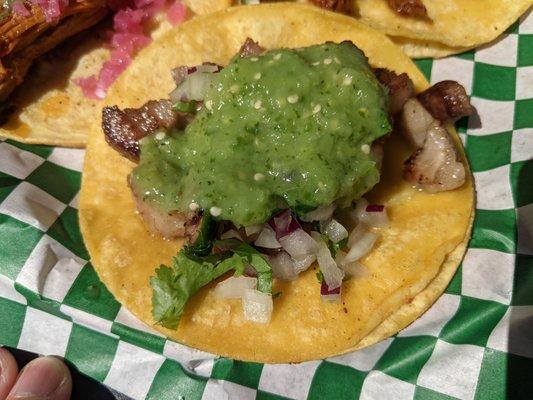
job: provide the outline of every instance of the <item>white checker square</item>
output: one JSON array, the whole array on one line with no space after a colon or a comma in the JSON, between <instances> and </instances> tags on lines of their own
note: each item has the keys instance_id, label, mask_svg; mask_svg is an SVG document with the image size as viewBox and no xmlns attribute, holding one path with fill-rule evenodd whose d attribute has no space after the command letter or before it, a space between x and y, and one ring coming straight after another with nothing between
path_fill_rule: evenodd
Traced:
<instances>
[{"instance_id":1,"label":"white checker square","mask_svg":"<svg viewBox=\"0 0 533 400\"><path fill-rule=\"evenodd\" d=\"M533 98L533 66L529 66L527 67L518 67L516 70L516 94L515 98L518 100L528 99Z\"/></svg>"},{"instance_id":2,"label":"white checker square","mask_svg":"<svg viewBox=\"0 0 533 400\"><path fill-rule=\"evenodd\" d=\"M166 357L177 361L181 364L183 368L193 374L206 377L210 377L216 356L212 354L197 350L170 340L166 340L162 354Z\"/></svg>"},{"instance_id":3,"label":"white checker square","mask_svg":"<svg viewBox=\"0 0 533 400\"><path fill-rule=\"evenodd\" d=\"M460 300L460 296L444 293L429 310L407 327L398 333L398 337L405 337L425 335L438 337L445 324L453 317L459 308Z\"/></svg>"},{"instance_id":4,"label":"white checker square","mask_svg":"<svg viewBox=\"0 0 533 400\"><path fill-rule=\"evenodd\" d=\"M522 34L533 34L533 10L531 10L527 12L520 18L519 33Z\"/></svg>"},{"instance_id":5,"label":"white checker square","mask_svg":"<svg viewBox=\"0 0 533 400\"><path fill-rule=\"evenodd\" d=\"M468 95L471 95L474 70L474 62L455 57L446 57L448 58L437 59L433 61L431 73L431 83L434 84L441 81L448 80L454 80L460 83L465 89Z\"/></svg>"},{"instance_id":6,"label":"white checker square","mask_svg":"<svg viewBox=\"0 0 533 400\"><path fill-rule=\"evenodd\" d=\"M359 400L376 400L380 399L409 400L413 399L415 390L415 385L409 383L390 376L379 371L371 371L366 377L362 386Z\"/></svg>"},{"instance_id":7,"label":"white checker square","mask_svg":"<svg viewBox=\"0 0 533 400\"><path fill-rule=\"evenodd\" d=\"M118 336L112 333L111 332L112 325L112 321L110 321L92 314L86 312L72 307L64 304L60 305L60 311L71 318L76 324L81 325L93 330L100 332L118 339Z\"/></svg>"},{"instance_id":8,"label":"white checker square","mask_svg":"<svg viewBox=\"0 0 533 400\"><path fill-rule=\"evenodd\" d=\"M511 353L529 358L533 358L533 306L514 306L509 308L504 316L492 332L487 343L487 347L502 351Z\"/></svg>"},{"instance_id":9,"label":"white checker square","mask_svg":"<svg viewBox=\"0 0 533 400\"><path fill-rule=\"evenodd\" d=\"M488 249L468 249L463 261L462 280L462 294L471 297L494 301L505 304L510 304L512 295L515 264L515 255Z\"/></svg>"},{"instance_id":10,"label":"white checker square","mask_svg":"<svg viewBox=\"0 0 533 400\"><path fill-rule=\"evenodd\" d=\"M472 345L458 345L450 344L439 339L430 358L423 367L418 377L417 384L432 390L462 399L469 400L474 398L478 378L484 353L484 348Z\"/></svg>"},{"instance_id":11,"label":"white checker square","mask_svg":"<svg viewBox=\"0 0 533 400\"><path fill-rule=\"evenodd\" d=\"M306 399L311 385L314 374L321 361L310 361L298 364L265 364L263 368L258 387L261 390L298 400L302 399Z\"/></svg>"},{"instance_id":12,"label":"white checker square","mask_svg":"<svg viewBox=\"0 0 533 400\"><path fill-rule=\"evenodd\" d=\"M158 332L141 321L139 319L123 306L122 305L114 321L120 323L134 329L162 337L164 337L164 335Z\"/></svg>"},{"instance_id":13,"label":"white checker square","mask_svg":"<svg viewBox=\"0 0 533 400\"><path fill-rule=\"evenodd\" d=\"M135 399L144 399L149 390L155 376L165 359L163 356L125 342L119 341L111 367L104 381L105 384Z\"/></svg>"},{"instance_id":14,"label":"white checker square","mask_svg":"<svg viewBox=\"0 0 533 400\"><path fill-rule=\"evenodd\" d=\"M83 267L86 263L86 261L78 257L55 240L45 234L40 240L33 250L20 271L16 281L27 288L48 298L61 302L64 298Z\"/></svg>"},{"instance_id":15,"label":"white checker square","mask_svg":"<svg viewBox=\"0 0 533 400\"><path fill-rule=\"evenodd\" d=\"M517 235L518 239L517 250L518 254L522 254L533 255L533 204L529 204L527 205L516 209L517 215Z\"/></svg>"},{"instance_id":16,"label":"white checker square","mask_svg":"<svg viewBox=\"0 0 533 400\"><path fill-rule=\"evenodd\" d=\"M511 162L516 162L528 160L533 158L533 128L525 128L514 131L512 135L511 154ZM533 81L532 86L533 88Z\"/></svg>"},{"instance_id":17,"label":"white checker square","mask_svg":"<svg viewBox=\"0 0 533 400\"><path fill-rule=\"evenodd\" d=\"M388 339L357 351L329 358L326 360L328 361L352 367L361 371L369 371L373 368L384 353L389 347L393 340L394 339Z\"/></svg>"},{"instance_id":18,"label":"white checker square","mask_svg":"<svg viewBox=\"0 0 533 400\"><path fill-rule=\"evenodd\" d=\"M477 49L475 53L475 61L495 65L511 67L515 67L517 61L518 39L518 35L514 34L502 34L495 40Z\"/></svg>"},{"instance_id":19,"label":"white checker square","mask_svg":"<svg viewBox=\"0 0 533 400\"><path fill-rule=\"evenodd\" d=\"M56 147L54 149L48 158L48 162L49 161L66 168L77 171L82 171L83 167L84 158L85 150L81 149L70 149L66 148Z\"/></svg>"},{"instance_id":20,"label":"white checker square","mask_svg":"<svg viewBox=\"0 0 533 400\"><path fill-rule=\"evenodd\" d=\"M501 101L489 100L477 97L471 97L471 102L478 112L481 123L475 118L470 117L468 124L469 124L467 133L470 135L480 136L511 131L513 130L514 116L514 101Z\"/></svg>"},{"instance_id":21,"label":"white checker square","mask_svg":"<svg viewBox=\"0 0 533 400\"><path fill-rule=\"evenodd\" d=\"M477 208L487 210L497 210L510 209L514 208L514 204L510 180L510 165L505 165L500 167L485 171L474 173L477 198Z\"/></svg>"},{"instance_id":22,"label":"white checker square","mask_svg":"<svg viewBox=\"0 0 533 400\"><path fill-rule=\"evenodd\" d=\"M63 203L39 188L27 182L22 182L12 191L0 205L0 213L6 214L35 227L45 232L51 226L66 207Z\"/></svg>"},{"instance_id":23,"label":"white checker square","mask_svg":"<svg viewBox=\"0 0 533 400\"><path fill-rule=\"evenodd\" d=\"M35 154L20 149L7 143L0 142L0 171L19 179L24 179L34 171L39 166L44 162L43 158Z\"/></svg>"},{"instance_id":24,"label":"white checker square","mask_svg":"<svg viewBox=\"0 0 533 400\"><path fill-rule=\"evenodd\" d=\"M63 357L65 355L69 340L73 323L29 306L26 310L26 315L17 347L21 349L45 355L57 355Z\"/></svg>"},{"instance_id":25,"label":"white checker square","mask_svg":"<svg viewBox=\"0 0 533 400\"><path fill-rule=\"evenodd\" d=\"M14 286L14 282L5 276L0 273L0 298L8 299L21 304L27 304L27 301L25 297L15 290Z\"/></svg>"},{"instance_id":26,"label":"white checker square","mask_svg":"<svg viewBox=\"0 0 533 400\"><path fill-rule=\"evenodd\" d=\"M233 399L244 400L255 400L256 396L256 390L228 381L209 379L204 389L202 396L202 400L229 400Z\"/></svg>"},{"instance_id":27,"label":"white checker square","mask_svg":"<svg viewBox=\"0 0 533 400\"><path fill-rule=\"evenodd\" d=\"M79 191L74 197L69 204L69 206L75 209L78 209L79 205L79 201L80 193Z\"/></svg>"}]
</instances>

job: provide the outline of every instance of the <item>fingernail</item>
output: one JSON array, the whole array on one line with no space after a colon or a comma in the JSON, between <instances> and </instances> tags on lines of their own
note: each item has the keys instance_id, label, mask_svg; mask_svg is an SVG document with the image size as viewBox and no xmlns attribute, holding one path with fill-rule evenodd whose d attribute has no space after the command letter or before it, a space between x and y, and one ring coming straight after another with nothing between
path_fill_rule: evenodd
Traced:
<instances>
[{"instance_id":1,"label":"fingernail","mask_svg":"<svg viewBox=\"0 0 533 400\"><path fill-rule=\"evenodd\" d=\"M41 357L30 362L23 370L19 378L10 393L8 399L43 398L50 397L57 393L69 378L69 373L67 367L58 359L54 357Z\"/></svg>"}]
</instances>

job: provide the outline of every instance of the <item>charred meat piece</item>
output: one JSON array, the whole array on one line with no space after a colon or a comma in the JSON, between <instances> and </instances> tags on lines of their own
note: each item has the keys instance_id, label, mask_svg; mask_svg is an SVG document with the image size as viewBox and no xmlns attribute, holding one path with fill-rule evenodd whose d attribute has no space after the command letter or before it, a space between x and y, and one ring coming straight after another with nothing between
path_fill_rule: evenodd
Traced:
<instances>
[{"instance_id":1,"label":"charred meat piece","mask_svg":"<svg viewBox=\"0 0 533 400\"><path fill-rule=\"evenodd\" d=\"M445 121L449 120L454 121L464 116L472 115L473 108L463 86L454 81L447 80L438 83L416 96L422 104L431 114L435 118L441 121Z\"/></svg>"},{"instance_id":2,"label":"charred meat piece","mask_svg":"<svg viewBox=\"0 0 533 400\"><path fill-rule=\"evenodd\" d=\"M15 87L19 85L23 80L34 60L38 57L52 49L69 37L94 25L102 19L108 11L105 0L81 0L68 2L58 20L47 21L42 9L34 2L27 5L30 15L26 17L12 13L6 18L0 20L0 102L4 101Z\"/></svg>"},{"instance_id":3,"label":"charred meat piece","mask_svg":"<svg viewBox=\"0 0 533 400\"><path fill-rule=\"evenodd\" d=\"M264 52L266 50L265 49L252 39L248 37L243 44L240 49L238 53L241 57L245 57L253 55L258 55Z\"/></svg>"},{"instance_id":4,"label":"charred meat piece","mask_svg":"<svg viewBox=\"0 0 533 400\"><path fill-rule=\"evenodd\" d=\"M347 13L348 11L348 5L346 0L312 0L313 4L319 7L334 11L340 12L343 13Z\"/></svg>"},{"instance_id":5,"label":"charred meat piece","mask_svg":"<svg viewBox=\"0 0 533 400\"><path fill-rule=\"evenodd\" d=\"M400 117L400 125L404 134L418 148L405 163L404 178L409 181L415 183L426 191L433 192L452 190L463 185L466 173L464 166L460 160L453 140L448 132L441 122L433 118L420 102L413 97L407 101Z\"/></svg>"},{"instance_id":6,"label":"charred meat piece","mask_svg":"<svg viewBox=\"0 0 533 400\"><path fill-rule=\"evenodd\" d=\"M462 186L465 180L465 169L462 163L459 161L455 146L447 130L437 121L429 129L423 146L416 151L405 163L404 178L409 181L415 182L423 189L430 192L436 192L452 190Z\"/></svg>"},{"instance_id":7,"label":"charred meat piece","mask_svg":"<svg viewBox=\"0 0 533 400\"><path fill-rule=\"evenodd\" d=\"M128 179L136 204L137 210L152 233L171 239L182 237L187 237L190 244L195 241L201 224L202 216L199 211L192 211L185 213L178 211L174 211L167 213L157 210L154 206L144 199L142 194L136 188L131 179Z\"/></svg>"},{"instance_id":8,"label":"charred meat piece","mask_svg":"<svg viewBox=\"0 0 533 400\"><path fill-rule=\"evenodd\" d=\"M375 70L377 80L389 89L389 112L394 115L401 111L406 101L413 96L414 88L412 81L406 73L398 75L394 72L387 69L379 68Z\"/></svg>"},{"instance_id":9,"label":"charred meat piece","mask_svg":"<svg viewBox=\"0 0 533 400\"><path fill-rule=\"evenodd\" d=\"M135 162L139 161L139 140L146 136L152 134L159 129L168 129L175 127L182 129L192 120L193 116L189 114L181 113L172 110L172 103L168 100L153 100L146 103L141 108L132 108L121 110L116 106L108 107L104 107L102 114L102 125L106 140L109 145L126 157Z\"/></svg>"},{"instance_id":10,"label":"charred meat piece","mask_svg":"<svg viewBox=\"0 0 533 400\"><path fill-rule=\"evenodd\" d=\"M400 15L408 17L422 18L427 17L427 10L421 0L388 0L390 8Z\"/></svg>"},{"instance_id":11,"label":"charred meat piece","mask_svg":"<svg viewBox=\"0 0 533 400\"><path fill-rule=\"evenodd\" d=\"M176 86L179 86L185 79L188 74L188 69L190 69L186 66L180 66L171 70L171 74L176 84Z\"/></svg>"}]
</instances>

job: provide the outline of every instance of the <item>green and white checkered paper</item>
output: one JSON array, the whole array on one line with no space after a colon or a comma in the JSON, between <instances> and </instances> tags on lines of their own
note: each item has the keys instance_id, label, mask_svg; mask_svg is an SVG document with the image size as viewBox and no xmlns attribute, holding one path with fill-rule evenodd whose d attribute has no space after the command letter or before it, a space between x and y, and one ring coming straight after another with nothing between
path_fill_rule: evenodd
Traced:
<instances>
[{"instance_id":1,"label":"green and white checkered paper","mask_svg":"<svg viewBox=\"0 0 533 400\"><path fill-rule=\"evenodd\" d=\"M477 214L469 248L461 267L445 293L427 313L396 336L361 351L325 360L291 365L267 365L234 361L197 351L167 340L140 322L118 303L100 282L92 267L78 228L77 202L84 151L21 144L8 140L0 140L0 343L43 354L53 354L65 357L84 373L136 399L451 399L474 399L533 398L533 14L513 26L495 43L483 49L436 61L422 60L417 64L435 82L446 79L457 80L465 86L480 117L460 122L459 128L474 173L477 190Z\"/></svg>"}]
</instances>

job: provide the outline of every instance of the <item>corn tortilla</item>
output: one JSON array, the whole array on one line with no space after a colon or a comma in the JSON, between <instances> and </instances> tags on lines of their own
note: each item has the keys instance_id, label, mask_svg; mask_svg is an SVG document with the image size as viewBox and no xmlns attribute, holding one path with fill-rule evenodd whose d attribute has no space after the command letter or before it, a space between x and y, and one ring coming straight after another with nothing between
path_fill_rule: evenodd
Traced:
<instances>
[{"instance_id":1,"label":"corn tortilla","mask_svg":"<svg viewBox=\"0 0 533 400\"><path fill-rule=\"evenodd\" d=\"M380 238L371 253L361 261L369 271L366 275L346 281L342 304L325 304L321 302L319 284L312 267L293 282L275 281L273 292L281 291L282 295L274 300L274 311L270 324L262 325L244 321L240 301L215 299L212 293L213 284L204 288L190 300L177 330L170 330L155 325L151 315L151 292L149 278L160 263L168 264L183 244L181 240L168 241L151 234L138 215L126 180L134 165L107 146L100 125L95 125L90 134L83 176L79 211L81 230L93 264L100 278L119 301L143 321L173 340L209 352L236 359L260 362L298 362L341 354L385 338L412 322L435 301L449 283L464 253L472 221L474 193L470 174L461 189L435 194L415 190L401 179L401 165L411 151L403 139L394 135L387 141L382 181L367 197L370 201L386 205L391 223L389 227L381 229ZM419 91L429 85L421 73L404 53L382 34L348 17L300 4L267 4L253 7L237 7L206 16L197 17L176 28L142 51L110 90L105 104L136 108L149 99L164 98L174 85L169 70L178 65L193 65L210 60L223 65L235 54L246 37L251 37L266 48L299 47L331 41L351 40L366 53L373 67L384 67L409 74Z\"/></svg>"}]
</instances>

